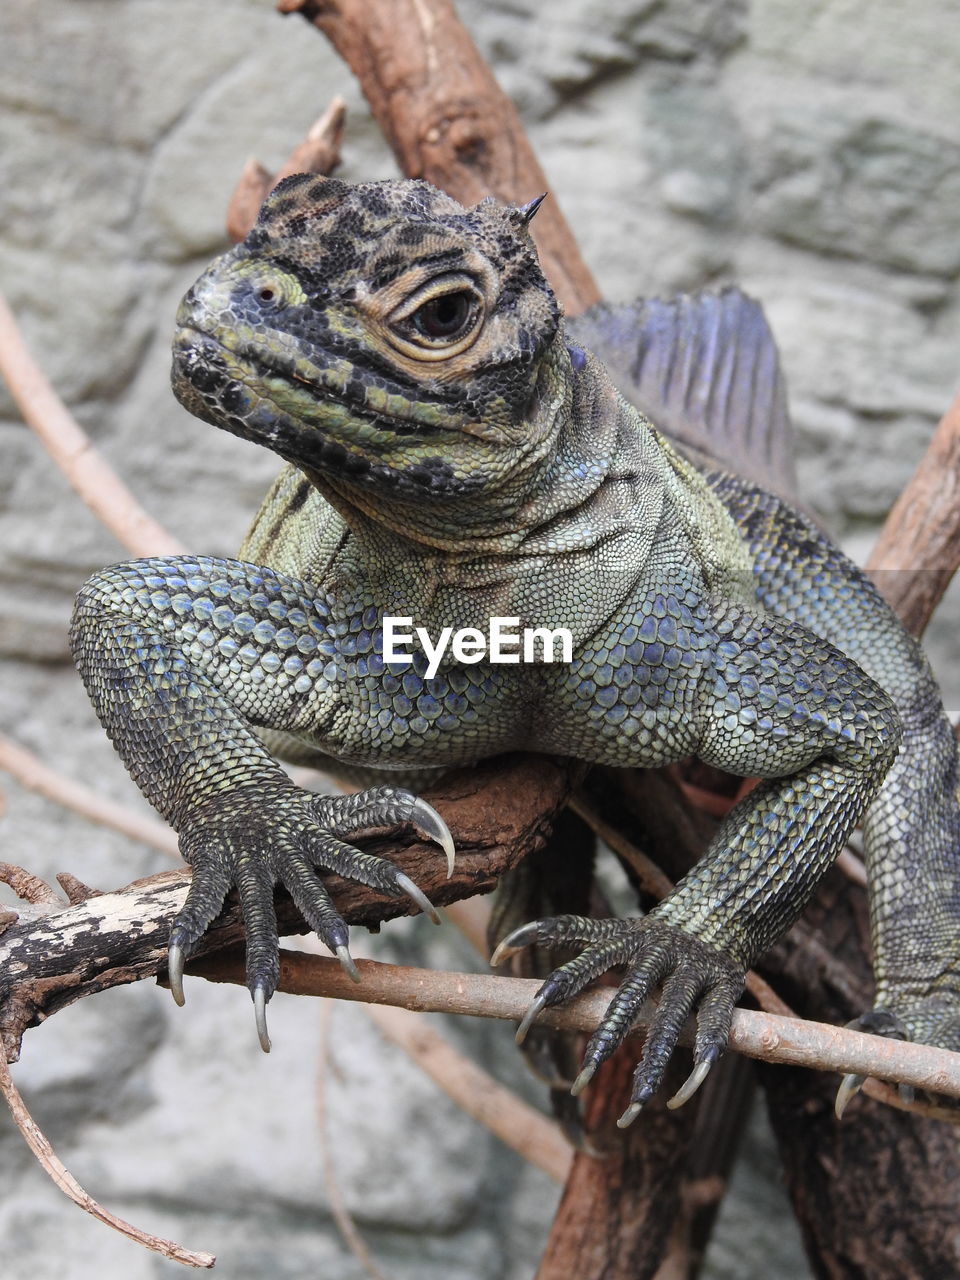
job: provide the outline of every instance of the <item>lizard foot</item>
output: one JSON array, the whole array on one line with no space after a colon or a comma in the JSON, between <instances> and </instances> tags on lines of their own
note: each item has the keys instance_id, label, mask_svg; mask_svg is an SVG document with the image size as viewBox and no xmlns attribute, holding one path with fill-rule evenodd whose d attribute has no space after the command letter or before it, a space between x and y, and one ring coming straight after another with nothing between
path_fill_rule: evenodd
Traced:
<instances>
[{"instance_id":1,"label":"lizard foot","mask_svg":"<svg viewBox=\"0 0 960 1280\"><path fill-rule=\"evenodd\" d=\"M928 1044L960 1052L960 1018L952 1002L946 1002L939 993L930 999L917 1001L913 1008L902 1016L890 1008L876 1007L846 1024L851 1029L892 1039ZM858 1073L850 1073L843 1076L836 1096L834 1108L836 1117L840 1119L850 1101L862 1088L867 1077ZM910 1084L897 1084L898 1097L905 1103L913 1103L916 1090ZM957 1100L938 1095L936 1101L950 1108L957 1107Z\"/></svg>"},{"instance_id":2,"label":"lizard foot","mask_svg":"<svg viewBox=\"0 0 960 1280\"><path fill-rule=\"evenodd\" d=\"M734 1006L743 988L745 971L719 952L683 930L652 915L638 920L598 920L564 915L527 924L504 939L492 957L493 964L529 944L583 947L579 956L556 969L542 985L516 1033L520 1041L541 1010L576 995L608 968L624 964L626 973L601 1022L586 1047L581 1070L571 1090L576 1094L585 1087L601 1063L614 1052L635 1022L648 995L659 984L663 989L646 1036L642 1058L634 1075L630 1104L618 1122L621 1128L630 1124L659 1086L688 1015L698 1009L693 1072L668 1106L679 1107L695 1092L725 1048Z\"/></svg>"},{"instance_id":3,"label":"lizard foot","mask_svg":"<svg viewBox=\"0 0 960 1280\"><path fill-rule=\"evenodd\" d=\"M453 863L453 843L447 826L432 807L405 791L384 786L349 796L317 796L286 781L274 781L219 794L192 812L180 830L180 849L194 873L186 901L173 923L169 943L168 964L170 987L176 1003L183 1005L183 964L218 914L231 887L237 888L245 925L247 984L253 998L261 1048L270 1051L265 1010L279 979L279 940L272 893L277 882L287 889L305 919L355 982L361 979L349 951L347 926L320 879L319 871L332 871L395 897L406 895L438 924L439 916L422 891L391 862L354 848L342 838L362 828L411 825L444 848L450 873Z\"/></svg>"}]
</instances>

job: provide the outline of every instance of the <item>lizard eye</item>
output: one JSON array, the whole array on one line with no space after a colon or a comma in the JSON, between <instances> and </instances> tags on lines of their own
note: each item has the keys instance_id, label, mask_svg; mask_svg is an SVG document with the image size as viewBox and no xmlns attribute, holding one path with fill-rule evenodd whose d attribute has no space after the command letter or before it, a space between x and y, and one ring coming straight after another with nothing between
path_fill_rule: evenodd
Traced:
<instances>
[{"instance_id":1,"label":"lizard eye","mask_svg":"<svg viewBox=\"0 0 960 1280\"><path fill-rule=\"evenodd\" d=\"M424 303L410 316L410 322L418 333L429 339L447 339L460 336L473 322L476 308L474 294L464 290L440 295Z\"/></svg>"},{"instance_id":2,"label":"lizard eye","mask_svg":"<svg viewBox=\"0 0 960 1280\"><path fill-rule=\"evenodd\" d=\"M412 293L387 319L387 334L392 344L403 353L420 360L440 361L450 358L469 347L479 334L484 310L484 296L467 273L451 273L443 277L430 280Z\"/></svg>"}]
</instances>

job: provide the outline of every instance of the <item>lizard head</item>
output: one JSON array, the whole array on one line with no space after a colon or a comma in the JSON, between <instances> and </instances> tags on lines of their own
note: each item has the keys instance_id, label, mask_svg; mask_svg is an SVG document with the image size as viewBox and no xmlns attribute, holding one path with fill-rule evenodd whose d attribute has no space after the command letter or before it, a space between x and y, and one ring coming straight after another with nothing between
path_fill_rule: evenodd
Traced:
<instances>
[{"instance_id":1,"label":"lizard head","mask_svg":"<svg viewBox=\"0 0 960 1280\"><path fill-rule=\"evenodd\" d=\"M423 181L390 181L355 185L297 174L279 185L265 203L252 233L205 272L181 302L174 348L173 385L180 402L200 418L268 447L362 505L463 495L507 483L543 450L560 384L549 372L557 361L559 308L543 276L527 226L537 203L519 209L488 199L469 210Z\"/></svg>"}]
</instances>

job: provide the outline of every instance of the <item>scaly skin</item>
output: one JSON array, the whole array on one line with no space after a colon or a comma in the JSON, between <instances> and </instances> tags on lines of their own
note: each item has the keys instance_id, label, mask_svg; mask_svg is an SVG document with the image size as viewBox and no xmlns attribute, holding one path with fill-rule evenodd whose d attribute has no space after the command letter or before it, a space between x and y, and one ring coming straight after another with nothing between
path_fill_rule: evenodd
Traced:
<instances>
[{"instance_id":1,"label":"scaly skin","mask_svg":"<svg viewBox=\"0 0 960 1280\"><path fill-rule=\"evenodd\" d=\"M622 1038L650 989L664 985L625 1120L655 1091L687 1013L699 1013L693 1089L722 1050L747 966L794 922L855 823L865 817L882 1003L893 1026L946 1045L957 1041L959 927L956 750L926 663L871 587L816 530L771 496L727 475L699 476L614 389L600 363L568 340L526 229L531 213L486 201L470 211L423 183L346 184L297 176L276 189L249 238L214 264L185 296L178 318L173 377L176 394L199 418L266 445L288 460L235 561L177 558L120 564L97 575L80 591L73 633L78 666L104 725L146 795L180 832L194 887L172 933L176 970L236 884L248 926L248 978L260 1014L276 983L277 940L270 893L278 879L345 963L346 931L316 872L329 867L399 893L395 870L344 845L350 816L292 786L269 753L390 770L436 769L514 748L566 754L610 765L657 766L693 753L731 772L766 779L726 819L703 859L655 910L641 920L599 922L566 916L525 926L503 945L572 943L581 953L546 980L533 1011L569 996L613 964L626 966L619 993L587 1050L579 1088ZM431 680L424 659L384 666L382 617L409 616L435 636L444 626L486 628L491 615L520 618L520 626L569 627L575 640L572 664L444 664ZM407 794L369 791L352 818L411 819L443 838L434 816Z\"/></svg>"}]
</instances>

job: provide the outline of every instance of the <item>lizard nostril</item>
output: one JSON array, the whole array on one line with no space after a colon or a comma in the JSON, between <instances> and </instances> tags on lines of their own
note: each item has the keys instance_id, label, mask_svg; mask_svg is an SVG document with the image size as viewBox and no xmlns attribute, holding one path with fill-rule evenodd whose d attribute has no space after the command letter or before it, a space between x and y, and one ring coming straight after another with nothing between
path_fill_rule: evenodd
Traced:
<instances>
[{"instance_id":1,"label":"lizard nostril","mask_svg":"<svg viewBox=\"0 0 960 1280\"><path fill-rule=\"evenodd\" d=\"M274 300L276 296L276 292L274 288L266 286L259 290L258 295L259 299L264 302L270 302Z\"/></svg>"}]
</instances>

